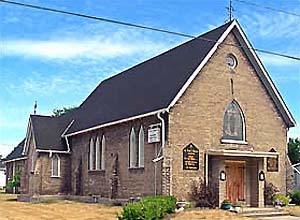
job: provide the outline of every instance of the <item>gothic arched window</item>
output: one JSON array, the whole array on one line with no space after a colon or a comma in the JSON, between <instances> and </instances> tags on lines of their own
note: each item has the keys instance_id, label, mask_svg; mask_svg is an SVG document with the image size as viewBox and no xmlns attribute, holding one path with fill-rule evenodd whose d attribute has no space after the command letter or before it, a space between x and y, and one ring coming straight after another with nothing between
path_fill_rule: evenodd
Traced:
<instances>
[{"instance_id":1,"label":"gothic arched window","mask_svg":"<svg viewBox=\"0 0 300 220\"><path fill-rule=\"evenodd\" d=\"M138 165L138 150L137 146L135 130L133 126L131 129L130 135L129 146L129 154L130 152L129 159L129 165L132 169L132 167L137 167Z\"/></svg>"},{"instance_id":2,"label":"gothic arched window","mask_svg":"<svg viewBox=\"0 0 300 220\"><path fill-rule=\"evenodd\" d=\"M138 150L139 154L138 157L139 155L138 162L138 166L140 167L144 167L144 130L142 125L141 125L139 133L139 141Z\"/></svg>"},{"instance_id":3,"label":"gothic arched window","mask_svg":"<svg viewBox=\"0 0 300 220\"><path fill-rule=\"evenodd\" d=\"M230 140L241 141L245 141L245 123L243 113L238 103L234 100L226 107L226 109L224 114L223 125L223 136L222 140Z\"/></svg>"},{"instance_id":4,"label":"gothic arched window","mask_svg":"<svg viewBox=\"0 0 300 220\"><path fill-rule=\"evenodd\" d=\"M94 139L92 138L90 139L89 148L89 170L94 170L95 168L95 154Z\"/></svg>"},{"instance_id":5,"label":"gothic arched window","mask_svg":"<svg viewBox=\"0 0 300 220\"><path fill-rule=\"evenodd\" d=\"M54 177L60 177L60 158L58 154L54 154L52 157L52 169L51 176Z\"/></svg>"}]
</instances>

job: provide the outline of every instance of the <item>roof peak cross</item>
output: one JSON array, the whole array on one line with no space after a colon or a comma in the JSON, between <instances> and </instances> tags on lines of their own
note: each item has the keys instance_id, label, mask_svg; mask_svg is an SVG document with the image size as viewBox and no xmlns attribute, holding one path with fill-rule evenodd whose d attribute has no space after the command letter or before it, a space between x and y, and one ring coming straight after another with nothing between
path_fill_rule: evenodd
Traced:
<instances>
[{"instance_id":1,"label":"roof peak cross","mask_svg":"<svg viewBox=\"0 0 300 220\"><path fill-rule=\"evenodd\" d=\"M229 0L229 6L227 7L226 8L228 12L228 17L229 17L226 21L226 22L231 21L232 21L234 16L233 13L235 11L233 5L232 4L232 0Z\"/></svg>"}]
</instances>

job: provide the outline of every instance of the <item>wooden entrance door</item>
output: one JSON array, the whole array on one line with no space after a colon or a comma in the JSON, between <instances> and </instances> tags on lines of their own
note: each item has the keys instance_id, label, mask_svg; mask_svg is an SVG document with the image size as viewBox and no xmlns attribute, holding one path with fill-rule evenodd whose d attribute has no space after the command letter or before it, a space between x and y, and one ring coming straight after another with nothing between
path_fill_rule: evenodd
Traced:
<instances>
[{"instance_id":1,"label":"wooden entrance door","mask_svg":"<svg viewBox=\"0 0 300 220\"><path fill-rule=\"evenodd\" d=\"M236 162L226 162L226 172L227 176L226 187L226 194L228 199L232 202L240 201L244 201L245 200L244 196L245 192L244 187L244 175L245 163L243 162L238 161Z\"/></svg>"}]
</instances>

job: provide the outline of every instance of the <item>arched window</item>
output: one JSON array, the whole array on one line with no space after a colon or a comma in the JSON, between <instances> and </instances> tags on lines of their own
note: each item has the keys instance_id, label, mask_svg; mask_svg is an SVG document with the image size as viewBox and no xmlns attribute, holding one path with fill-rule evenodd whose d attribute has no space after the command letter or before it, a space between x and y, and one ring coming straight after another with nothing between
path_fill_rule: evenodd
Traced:
<instances>
[{"instance_id":1,"label":"arched window","mask_svg":"<svg viewBox=\"0 0 300 220\"><path fill-rule=\"evenodd\" d=\"M102 135L101 148L101 161L100 165L101 165L100 169L103 170L105 169L105 148L106 142L105 137L106 136Z\"/></svg>"},{"instance_id":2,"label":"arched window","mask_svg":"<svg viewBox=\"0 0 300 220\"><path fill-rule=\"evenodd\" d=\"M54 154L52 157L52 171L51 176L54 177L60 177L60 158L58 154Z\"/></svg>"},{"instance_id":3,"label":"arched window","mask_svg":"<svg viewBox=\"0 0 300 220\"><path fill-rule=\"evenodd\" d=\"M139 131L139 146L138 150L139 154L138 157L139 155L138 160L138 166L140 167L144 167L144 130L142 124Z\"/></svg>"},{"instance_id":4,"label":"arched window","mask_svg":"<svg viewBox=\"0 0 300 220\"><path fill-rule=\"evenodd\" d=\"M245 125L244 116L242 111L238 103L234 100L226 107L226 109L224 114L223 125L223 136L222 141L226 142L227 140L236 141L245 141Z\"/></svg>"},{"instance_id":5,"label":"arched window","mask_svg":"<svg viewBox=\"0 0 300 220\"><path fill-rule=\"evenodd\" d=\"M138 165L138 151L137 147L136 136L134 128L132 127L131 129L129 141L129 154L130 152L129 159L129 166L132 167L137 167Z\"/></svg>"},{"instance_id":6,"label":"arched window","mask_svg":"<svg viewBox=\"0 0 300 220\"><path fill-rule=\"evenodd\" d=\"M98 136L96 139L96 151L95 156L96 166L96 170L100 170L101 168L101 158L102 160L101 155L101 151L100 140Z\"/></svg>"},{"instance_id":7,"label":"arched window","mask_svg":"<svg viewBox=\"0 0 300 220\"><path fill-rule=\"evenodd\" d=\"M89 170L93 170L95 169L94 164L94 160L95 162L94 157L94 142L93 138L90 139L89 152Z\"/></svg>"}]
</instances>

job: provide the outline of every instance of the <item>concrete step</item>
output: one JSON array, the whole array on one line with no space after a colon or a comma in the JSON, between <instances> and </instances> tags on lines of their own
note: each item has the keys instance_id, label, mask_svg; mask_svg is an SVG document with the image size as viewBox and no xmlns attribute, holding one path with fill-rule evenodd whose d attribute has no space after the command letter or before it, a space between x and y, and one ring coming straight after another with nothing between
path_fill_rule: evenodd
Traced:
<instances>
[{"instance_id":1,"label":"concrete step","mask_svg":"<svg viewBox=\"0 0 300 220\"><path fill-rule=\"evenodd\" d=\"M243 213L240 215L247 217L253 218L257 218L274 217L280 217L278 216L284 217L289 216L289 213L285 211L267 211L265 212L259 212L247 213Z\"/></svg>"},{"instance_id":2,"label":"concrete step","mask_svg":"<svg viewBox=\"0 0 300 220\"><path fill-rule=\"evenodd\" d=\"M262 218L268 218L277 217L284 218L290 216L289 213L285 211L281 208L267 207L263 208L245 207L241 210L240 214L243 216L253 218L257 218L261 219Z\"/></svg>"},{"instance_id":3,"label":"concrete step","mask_svg":"<svg viewBox=\"0 0 300 220\"><path fill-rule=\"evenodd\" d=\"M251 213L257 213L272 212L279 212L284 211L280 208L275 208L271 207L267 208L252 208L244 207L243 209L242 207L242 212L240 212L244 214Z\"/></svg>"}]
</instances>

